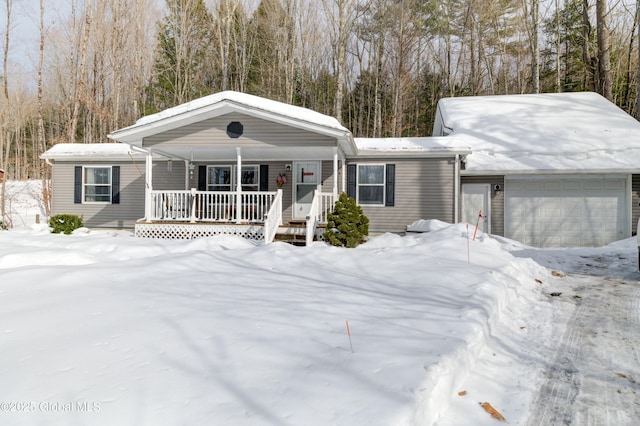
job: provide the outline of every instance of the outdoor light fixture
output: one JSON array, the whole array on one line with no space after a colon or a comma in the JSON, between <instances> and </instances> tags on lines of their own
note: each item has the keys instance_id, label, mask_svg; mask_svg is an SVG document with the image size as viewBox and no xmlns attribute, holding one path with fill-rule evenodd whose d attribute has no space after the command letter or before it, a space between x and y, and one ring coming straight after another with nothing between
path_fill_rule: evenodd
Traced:
<instances>
[{"instance_id":1,"label":"outdoor light fixture","mask_svg":"<svg viewBox=\"0 0 640 426\"><path fill-rule=\"evenodd\" d=\"M190 178L193 178L195 167L195 165L194 164L190 162L188 168L189 170Z\"/></svg>"}]
</instances>

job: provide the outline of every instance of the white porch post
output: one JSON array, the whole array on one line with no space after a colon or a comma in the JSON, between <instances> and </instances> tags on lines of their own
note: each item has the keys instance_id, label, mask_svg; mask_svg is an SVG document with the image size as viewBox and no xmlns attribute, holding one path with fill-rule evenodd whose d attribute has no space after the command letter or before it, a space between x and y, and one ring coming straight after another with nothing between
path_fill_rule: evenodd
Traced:
<instances>
[{"instance_id":1,"label":"white porch post","mask_svg":"<svg viewBox=\"0 0 640 426\"><path fill-rule=\"evenodd\" d=\"M334 200L337 199L338 193L338 151L336 147L334 147L333 150L333 177L334 175L333 183L333 187L332 189Z\"/></svg>"},{"instance_id":2,"label":"white porch post","mask_svg":"<svg viewBox=\"0 0 640 426\"><path fill-rule=\"evenodd\" d=\"M184 185L185 190L189 189L190 176L190 172L189 167L190 163L188 160L184 160L185 166L185 187Z\"/></svg>"},{"instance_id":3,"label":"white porch post","mask_svg":"<svg viewBox=\"0 0 640 426\"><path fill-rule=\"evenodd\" d=\"M341 186L341 192L346 192L346 160L343 156L343 158L341 158L342 167Z\"/></svg>"},{"instance_id":4,"label":"white porch post","mask_svg":"<svg viewBox=\"0 0 640 426\"><path fill-rule=\"evenodd\" d=\"M145 178L145 220L148 221L152 218L153 214L153 200L151 192L153 189L153 174L152 170L153 168L153 164L152 151L148 150L146 154L146 160L145 165L146 169Z\"/></svg>"},{"instance_id":5,"label":"white porch post","mask_svg":"<svg viewBox=\"0 0 640 426\"><path fill-rule=\"evenodd\" d=\"M235 220L238 224L241 220L241 207L242 209L241 202L242 184L241 180L242 174L242 160L241 147L237 147L237 162L236 193L236 197Z\"/></svg>"}]
</instances>

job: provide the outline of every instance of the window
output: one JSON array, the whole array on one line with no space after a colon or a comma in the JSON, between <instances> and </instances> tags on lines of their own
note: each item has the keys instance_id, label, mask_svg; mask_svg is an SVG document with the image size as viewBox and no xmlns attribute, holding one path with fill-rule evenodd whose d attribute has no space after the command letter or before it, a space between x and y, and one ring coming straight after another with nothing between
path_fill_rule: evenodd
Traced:
<instances>
[{"instance_id":1,"label":"window","mask_svg":"<svg viewBox=\"0 0 640 426\"><path fill-rule=\"evenodd\" d=\"M102 167L84 166L83 193L83 202L88 203L111 203L112 185L112 167Z\"/></svg>"},{"instance_id":2,"label":"window","mask_svg":"<svg viewBox=\"0 0 640 426\"><path fill-rule=\"evenodd\" d=\"M207 190L212 191L235 191L236 187L237 166L208 166L207 179ZM259 165L248 165L241 168L241 182L243 191L258 191L260 183L259 176Z\"/></svg>"},{"instance_id":3,"label":"window","mask_svg":"<svg viewBox=\"0 0 640 426\"><path fill-rule=\"evenodd\" d=\"M391 207L395 206L395 184L396 164L348 164L346 172L347 184L347 194L356 200L359 204L366 205L382 205L387 207Z\"/></svg>"},{"instance_id":4,"label":"window","mask_svg":"<svg viewBox=\"0 0 640 426\"><path fill-rule=\"evenodd\" d=\"M231 175L231 166L210 166L208 169L207 190L212 191L231 191L231 184L232 180Z\"/></svg>"},{"instance_id":5,"label":"window","mask_svg":"<svg viewBox=\"0 0 640 426\"><path fill-rule=\"evenodd\" d=\"M242 166L241 175L241 182L243 191L258 191L259 187L259 168L256 164L251 166Z\"/></svg>"},{"instance_id":6,"label":"window","mask_svg":"<svg viewBox=\"0 0 640 426\"><path fill-rule=\"evenodd\" d=\"M384 204L385 184L385 165L358 165L358 176L357 180L358 188L358 203L363 204Z\"/></svg>"}]
</instances>

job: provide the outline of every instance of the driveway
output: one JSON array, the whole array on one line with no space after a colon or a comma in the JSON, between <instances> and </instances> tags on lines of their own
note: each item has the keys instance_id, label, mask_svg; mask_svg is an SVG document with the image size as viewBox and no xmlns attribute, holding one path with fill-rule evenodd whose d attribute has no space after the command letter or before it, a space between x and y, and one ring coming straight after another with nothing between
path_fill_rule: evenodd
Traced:
<instances>
[{"instance_id":1,"label":"driveway","mask_svg":"<svg viewBox=\"0 0 640 426\"><path fill-rule=\"evenodd\" d=\"M549 348L549 362L545 372L545 379L533 404L532 415L527 424L531 426L548 425L640 425L640 275L637 263L637 248L627 242L599 249L527 250L513 253L519 257L530 257L560 274L546 289L545 293L557 307L554 326L557 339L554 347Z\"/></svg>"}]
</instances>

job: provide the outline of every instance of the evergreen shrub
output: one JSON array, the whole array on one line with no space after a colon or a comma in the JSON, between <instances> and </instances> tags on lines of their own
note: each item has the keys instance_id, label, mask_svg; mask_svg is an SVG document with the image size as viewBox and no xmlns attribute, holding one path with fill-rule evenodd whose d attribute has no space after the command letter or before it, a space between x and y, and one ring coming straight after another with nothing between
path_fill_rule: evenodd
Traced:
<instances>
[{"instance_id":1,"label":"evergreen shrub","mask_svg":"<svg viewBox=\"0 0 640 426\"><path fill-rule=\"evenodd\" d=\"M69 214L60 214L51 217L49 223L52 230L50 231L53 233L63 233L67 235L71 234L75 230L80 228L84 226L82 218L80 216Z\"/></svg>"},{"instance_id":2,"label":"evergreen shrub","mask_svg":"<svg viewBox=\"0 0 640 426\"><path fill-rule=\"evenodd\" d=\"M357 204L353 198L348 197L346 193L342 193L339 197L334 206L334 211L328 214L328 222L323 236L323 240L334 246L353 248L364 242L368 233L369 220L364 214L362 208Z\"/></svg>"}]
</instances>

